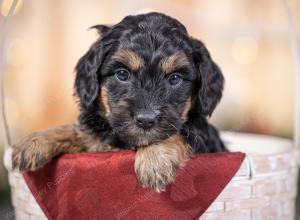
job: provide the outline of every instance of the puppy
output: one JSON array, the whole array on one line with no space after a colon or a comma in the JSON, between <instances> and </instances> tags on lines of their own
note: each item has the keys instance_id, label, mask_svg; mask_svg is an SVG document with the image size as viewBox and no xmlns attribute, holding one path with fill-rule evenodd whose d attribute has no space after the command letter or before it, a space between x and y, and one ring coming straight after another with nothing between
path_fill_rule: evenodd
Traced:
<instances>
[{"instance_id":1,"label":"puppy","mask_svg":"<svg viewBox=\"0 0 300 220\"><path fill-rule=\"evenodd\" d=\"M79 100L80 113L78 123L59 127L34 133L14 145L13 158L13 166L21 171L28 170L35 170L43 166L57 156L64 153L111 151L123 149L131 149L136 150L135 171L140 184L145 187L149 187L159 192L164 190L166 185L174 180L178 168L194 154L227 151L214 127L207 122L207 117L211 115L222 95L224 79L220 70L211 58L208 51L202 42L189 36L185 27L175 19L160 13L150 13L148 14L125 17L121 22L113 26L98 25L93 27L97 29L101 36L79 61L76 67L75 94Z\"/></svg>"}]
</instances>

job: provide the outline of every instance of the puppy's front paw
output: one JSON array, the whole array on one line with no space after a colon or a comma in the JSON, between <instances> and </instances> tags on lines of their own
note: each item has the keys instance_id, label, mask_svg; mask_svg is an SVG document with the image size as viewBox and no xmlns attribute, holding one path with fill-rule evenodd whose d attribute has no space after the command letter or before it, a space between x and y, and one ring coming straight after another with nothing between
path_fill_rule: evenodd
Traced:
<instances>
[{"instance_id":1,"label":"puppy's front paw","mask_svg":"<svg viewBox=\"0 0 300 220\"><path fill-rule=\"evenodd\" d=\"M176 174L177 169L180 164L179 156L175 153L166 152L165 150L157 149L149 147L145 147L145 150L138 150L135 161L135 171L138 179L140 183L143 187L147 187L151 188L157 192L164 191L167 184L174 181Z\"/></svg>"},{"instance_id":2,"label":"puppy's front paw","mask_svg":"<svg viewBox=\"0 0 300 220\"><path fill-rule=\"evenodd\" d=\"M44 137L34 134L31 135L27 137L26 137L18 143L14 145L13 146L12 161L13 169L16 169L20 171L33 171L38 169L42 167L47 163L50 162L53 157L53 155L51 155L49 143Z\"/></svg>"}]
</instances>

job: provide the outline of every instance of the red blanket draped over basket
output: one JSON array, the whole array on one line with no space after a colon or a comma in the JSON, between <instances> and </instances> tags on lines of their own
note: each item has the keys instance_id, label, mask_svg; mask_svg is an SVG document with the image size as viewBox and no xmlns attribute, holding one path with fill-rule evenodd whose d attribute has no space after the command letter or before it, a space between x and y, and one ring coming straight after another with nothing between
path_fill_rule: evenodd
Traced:
<instances>
[{"instance_id":1,"label":"red blanket draped over basket","mask_svg":"<svg viewBox=\"0 0 300 220\"><path fill-rule=\"evenodd\" d=\"M117 152L69 154L63 155L38 171L24 173L24 177L32 193L48 218L53 219L73 220L81 219L173 219L183 220L199 218L216 198L235 174L239 168L245 156L243 153L226 153L204 154L198 155L189 161L183 169L179 170L175 182L167 186L166 191L162 193L157 193L149 189L145 189L139 186L134 171L134 152L130 151Z\"/></svg>"}]
</instances>

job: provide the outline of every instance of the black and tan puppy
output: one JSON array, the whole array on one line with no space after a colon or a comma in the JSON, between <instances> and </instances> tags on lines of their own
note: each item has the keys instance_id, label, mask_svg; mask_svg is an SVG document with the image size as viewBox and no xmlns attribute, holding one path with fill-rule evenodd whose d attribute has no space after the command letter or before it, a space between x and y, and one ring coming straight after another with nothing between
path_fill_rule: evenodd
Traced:
<instances>
[{"instance_id":1,"label":"black and tan puppy","mask_svg":"<svg viewBox=\"0 0 300 220\"><path fill-rule=\"evenodd\" d=\"M151 13L146 15L127 16L119 23L113 26L98 25L94 27L100 32L101 36L78 62L76 69L75 92L79 99L80 113L78 124L63 126L35 133L25 138L14 146L13 159L13 167L22 170L35 170L45 165L54 157L63 153L71 153L85 151L108 151L120 149L136 149L135 169L139 182L144 186L160 191L175 178L177 169L193 154L205 152L218 152L226 150L215 128L208 123L206 118L211 115L222 95L223 85L224 80L221 71L211 58L203 43L189 36L185 27L177 20L159 13Z\"/></svg>"}]
</instances>

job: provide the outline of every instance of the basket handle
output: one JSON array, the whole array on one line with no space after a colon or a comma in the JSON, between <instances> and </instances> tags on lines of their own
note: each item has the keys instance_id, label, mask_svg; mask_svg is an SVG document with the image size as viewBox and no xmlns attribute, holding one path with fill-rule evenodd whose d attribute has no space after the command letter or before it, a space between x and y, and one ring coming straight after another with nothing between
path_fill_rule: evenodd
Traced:
<instances>
[{"instance_id":1,"label":"basket handle","mask_svg":"<svg viewBox=\"0 0 300 220\"><path fill-rule=\"evenodd\" d=\"M12 149L10 148L11 144L11 136L9 130L9 128L6 115L5 100L4 82L5 76L4 70L5 64L4 54L5 54L4 50L5 50L6 39L9 27L9 24L11 20L10 18L11 18L18 2L18 0L13 0L12 4L10 6L8 13L1 21L1 26L0 24L1 29L0 34L0 87L1 97L0 95L1 114L3 122L4 129L5 135L5 139L6 143L4 145L5 150L4 153L4 159L3 157L5 167L9 170L12 170Z\"/></svg>"},{"instance_id":2,"label":"basket handle","mask_svg":"<svg viewBox=\"0 0 300 220\"><path fill-rule=\"evenodd\" d=\"M1 114L2 116L5 135L6 144L4 145L6 149L7 148L12 145L11 144L11 137L8 124L6 115L5 100L4 81L5 75L4 71L5 63L4 54L5 54L4 50L5 50L6 39L9 27L9 24L11 20L10 18L11 18L18 2L18 0L13 0L12 4L11 4L7 15L3 18L1 22L0 43L0 86L1 98L0 102L1 108Z\"/></svg>"},{"instance_id":3,"label":"basket handle","mask_svg":"<svg viewBox=\"0 0 300 220\"><path fill-rule=\"evenodd\" d=\"M294 87L294 126L293 135L295 149L296 148L300 150L300 66L299 61L298 44L293 22L291 11L288 2L288 0L283 0L283 3L288 23L289 34L290 42L290 48L291 52L293 69Z\"/></svg>"}]
</instances>

